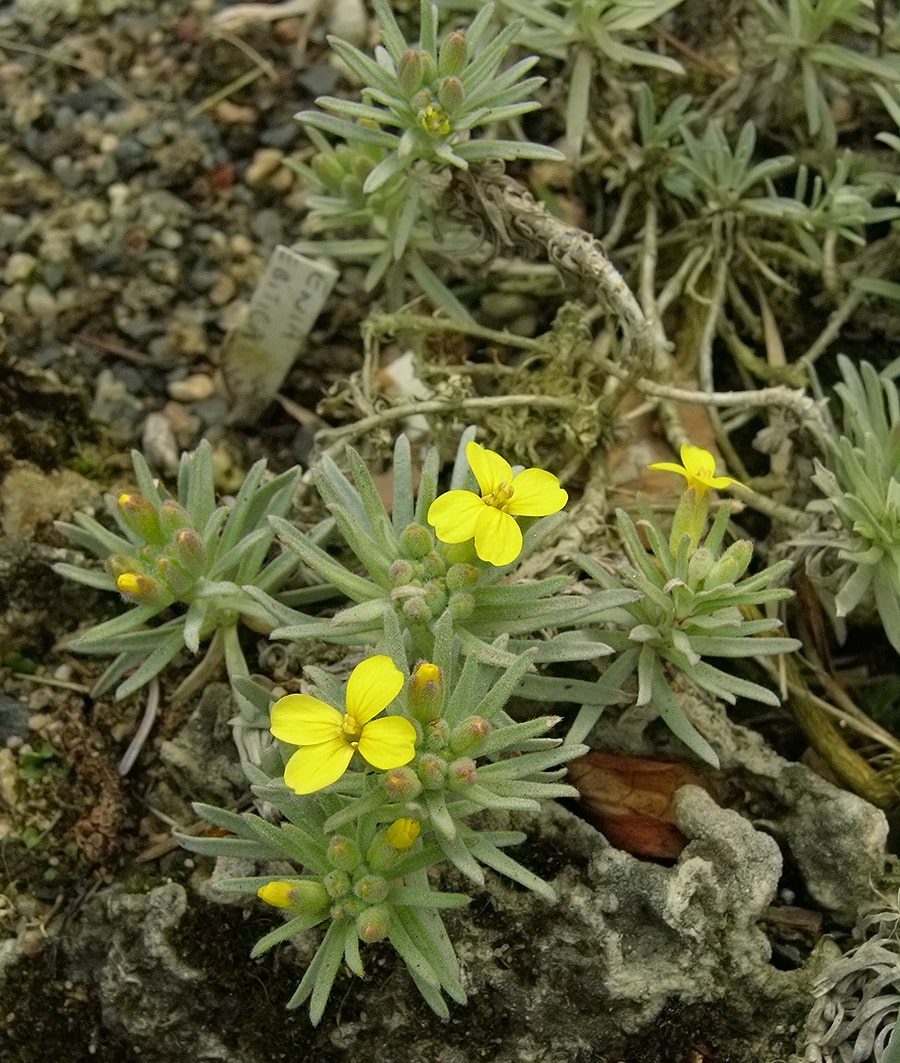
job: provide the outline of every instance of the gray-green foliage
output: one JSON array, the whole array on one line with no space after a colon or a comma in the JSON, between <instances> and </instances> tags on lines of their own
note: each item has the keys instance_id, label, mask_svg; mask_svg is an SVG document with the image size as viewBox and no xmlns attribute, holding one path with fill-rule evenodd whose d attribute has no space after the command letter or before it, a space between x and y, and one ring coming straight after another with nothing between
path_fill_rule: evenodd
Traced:
<instances>
[{"instance_id":1,"label":"gray-green foliage","mask_svg":"<svg viewBox=\"0 0 900 1063\"><path fill-rule=\"evenodd\" d=\"M571 578L561 575L528 581L514 581L514 572L565 519L561 514L533 520L525 532L523 550L515 562L499 569L478 560L469 544L449 546L437 541L425 518L438 490L439 454L433 449L426 455L416 491L408 439L401 435L394 450L392 506L389 515L363 459L351 448L346 452L352 481L327 457L317 467L314 482L332 518L308 533L284 520L272 520L282 542L321 583L313 583L308 594L317 601L324 583L354 603L325 618L293 608L303 593L294 594L290 608L259 589L247 586L247 592L269 611L274 637L293 640L315 638L346 645L363 646L377 644L389 623L400 622L413 652L423 659L433 659L437 626L443 618L451 622L462 652L494 665L513 666L519 653L533 647L535 664L593 659L610 652L598 632L607 611L635 598L635 592L621 588L584 595L571 591ZM536 674L523 677L521 691L546 701L589 699L591 685ZM327 552L323 543L335 529L364 568L364 575L351 571L342 560ZM469 432L462 437L450 487L475 486L464 455ZM550 638L541 637L548 630L558 631Z\"/></svg>"},{"instance_id":2,"label":"gray-green foliage","mask_svg":"<svg viewBox=\"0 0 900 1063\"><path fill-rule=\"evenodd\" d=\"M465 1004L457 960L439 912L468 903L467 895L434 890L428 870L449 861L476 884L484 884L483 865L553 901L552 888L504 851L526 839L522 832L496 829L471 817L486 810L535 812L541 799L576 795L575 789L559 781L563 764L586 750L544 735L559 719L545 716L516 724L504 711L505 702L532 661L533 651L520 655L513 667L500 671L469 657L463 665L454 646L449 616L441 626L434 658L443 678L426 701L416 702L414 676L399 712L417 729L416 757L406 766L377 774L353 768L327 789L308 795L293 794L282 781L256 770L254 792L259 800L276 809L285 820L278 827L258 817L197 805L198 814L230 835L223 838L179 837L185 847L206 855L234 856L276 866L266 873L216 884L223 891L253 893L273 880L297 887L300 899L289 920L257 942L253 955L321 924L328 924L320 946L288 1006L297 1007L309 999L311 1021L319 1022L341 961L356 975L364 975L359 941L387 939L394 946L426 1001L441 1016L449 1014L443 995ZM388 842L384 829L399 819L415 821L421 834L409 850L399 853ZM309 668L315 694L334 705L344 701L338 683L322 669ZM407 672L407 650L399 624L394 623L384 640L397 666Z\"/></svg>"},{"instance_id":3,"label":"gray-green foliage","mask_svg":"<svg viewBox=\"0 0 900 1063\"><path fill-rule=\"evenodd\" d=\"M864 361L857 367L843 355L838 360L843 380L835 389L843 406L840 427L818 433L824 462L817 462L813 481L826 498L811 507L837 521L838 529L829 550L838 560L838 571L827 580L824 586L837 588L826 595L838 618L846 616L863 603L874 602L890 643L900 653L900 396L894 380L887 373L879 374L872 365Z\"/></svg>"},{"instance_id":4,"label":"gray-green foliage","mask_svg":"<svg viewBox=\"0 0 900 1063\"><path fill-rule=\"evenodd\" d=\"M204 440L193 454L182 455L175 498L155 479L142 455L134 450L132 458L138 492L106 500L119 530L115 533L87 514L75 514L74 523L59 526L76 545L105 560L104 571L60 562L54 570L71 580L104 590L119 591L133 607L118 617L86 630L71 646L79 652L116 656L92 691L100 695L131 672L115 691L120 698L137 690L164 669L184 647L196 654L203 640L219 631L230 673L246 673L236 629L241 615L263 619L265 614L241 587L246 583L275 594L297 566L290 552L268 561L274 534L267 517L287 514L300 477L296 467L264 483L265 461L258 462L250 469L232 505L216 504L211 449ZM146 626L163 613L169 617L153 626Z\"/></svg>"},{"instance_id":5,"label":"gray-green foliage","mask_svg":"<svg viewBox=\"0 0 900 1063\"><path fill-rule=\"evenodd\" d=\"M891 83L900 80L900 58L895 54L881 56L874 54L878 26L870 14L871 4L863 0L768 0L753 0L769 31L765 38L766 59L770 61L766 76L768 83L778 89L781 102L792 100L791 89L799 85L810 136L818 139L826 146L833 147L837 138L832 106L837 84L849 80L869 80Z\"/></svg>"},{"instance_id":6,"label":"gray-green foliage","mask_svg":"<svg viewBox=\"0 0 900 1063\"><path fill-rule=\"evenodd\" d=\"M502 9L525 19L521 42L545 56L573 61L567 79L566 134L571 153L577 157L587 127L591 93L595 77L611 66L619 69L637 66L653 68L675 74L684 74L683 68L676 60L630 43L644 29L680 4L683 0L645 0L639 3L627 0L502 0Z\"/></svg>"},{"instance_id":7,"label":"gray-green foliage","mask_svg":"<svg viewBox=\"0 0 900 1063\"><path fill-rule=\"evenodd\" d=\"M403 173L396 174L369 193L363 188L368 175L386 156L386 148L374 144L345 142L333 148L314 127L308 133L319 149L308 166L297 164L298 170L319 193L308 198L309 213L303 228L308 238L293 244L296 251L313 256L326 256L341 262L357 262L367 265L364 287L367 292L383 288L388 309L397 309L407 300L406 281L410 277L435 305L457 319L469 319L469 315L432 266L479 251L481 242L469 231L437 209L435 190Z\"/></svg>"},{"instance_id":8,"label":"gray-green foliage","mask_svg":"<svg viewBox=\"0 0 900 1063\"><path fill-rule=\"evenodd\" d=\"M421 162L432 172L451 167L467 169L470 162L488 159L553 159L561 157L554 149L524 141L471 137L473 129L515 118L540 106L531 96L544 79L525 76L538 60L533 56L521 60L502 72L498 70L519 29L518 24L508 25L495 36L488 33L494 5L486 4L465 31L454 31L438 41L437 6L425 0L420 4L420 40L417 47L409 46L386 0L373 0L384 43L376 47L374 59L337 37L328 38L331 46L362 82L363 103L325 96L316 101L321 111L301 112L299 120L352 143L367 143L384 149L384 156L365 178L363 190L369 194L391 178Z\"/></svg>"},{"instance_id":9,"label":"gray-green foliage","mask_svg":"<svg viewBox=\"0 0 900 1063\"><path fill-rule=\"evenodd\" d=\"M638 591L641 596L615 613L610 626L604 629L603 638L619 654L598 682L598 688L612 700L633 674L637 678L636 705L652 704L666 726L697 755L717 766L717 755L684 715L670 677L681 674L694 685L729 703L742 696L776 706L778 698L769 688L735 675L703 658L720 660L790 652L801 644L795 639L771 635L782 626L779 620L765 617L747 618L745 609L791 597L791 590L773 586L792 566L786 560L747 577L753 547L748 540L738 540L722 550L729 512L723 505L701 545L693 547L689 535L683 534L674 551L652 522L644 520L636 527L624 511L617 511L617 522L624 549L634 568L613 574L591 558L581 557L580 562L601 588L614 588L624 583ZM598 715L597 708L584 707L572 728L571 739L585 737ZM638 526L649 544L649 554L640 541Z\"/></svg>"},{"instance_id":10,"label":"gray-green foliage","mask_svg":"<svg viewBox=\"0 0 900 1063\"><path fill-rule=\"evenodd\" d=\"M485 5L465 31L457 30L439 39L436 7L427 0L420 3L420 42L408 44L386 0L374 0L383 38L372 58L340 38L329 37L330 46L362 82L361 101L324 96L316 100L319 110L299 113L320 153L299 170L323 194L311 198L307 232L327 232L327 238L301 242L301 251L369 264L365 282L366 291L384 284L390 308L406 302L404 280L410 276L431 301L457 320L470 317L433 267L435 260L478 251L479 240L447 216L442 200L448 168L467 169L471 161L561 158L555 149L525 141L472 136L476 130L516 118L540 106L531 96L544 79L526 76L538 57L522 58L504 71L499 69L519 29L514 23L494 35L489 32L493 6ZM333 149L322 136L323 132L344 141Z\"/></svg>"}]
</instances>

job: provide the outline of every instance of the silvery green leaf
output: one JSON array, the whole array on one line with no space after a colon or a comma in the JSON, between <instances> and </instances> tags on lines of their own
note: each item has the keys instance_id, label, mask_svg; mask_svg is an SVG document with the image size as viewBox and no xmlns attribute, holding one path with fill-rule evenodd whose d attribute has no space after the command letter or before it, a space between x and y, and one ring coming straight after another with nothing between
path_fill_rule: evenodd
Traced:
<instances>
[{"instance_id":1,"label":"silvery green leaf","mask_svg":"<svg viewBox=\"0 0 900 1063\"><path fill-rule=\"evenodd\" d=\"M315 973L309 1005L309 1017L313 1026L317 1026L321 1020L337 973L344 955L344 941L345 927L339 922L333 922L329 927L313 961L320 960ZM307 973L314 968L312 963Z\"/></svg>"},{"instance_id":2,"label":"silvery green leaf","mask_svg":"<svg viewBox=\"0 0 900 1063\"><path fill-rule=\"evenodd\" d=\"M522 812L537 812L541 809L539 802L534 799L516 796L505 796L495 792L492 788L481 786L476 782L466 787L466 794L467 798L478 803L482 807L486 809L502 810Z\"/></svg>"},{"instance_id":3,"label":"silvery green leaf","mask_svg":"<svg viewBox=\"0 0 900 1063\"><path fill-rule=\"evenodd\" d=\"M416 908L429 908L440 909L461 908L471 903L471 899L466 894L436 891L399 885L393 885L388 896L389 903L401 906L408 906Z\"/></svg>"},{"instance_id":4,"label":"silvery green leaf","mask_svg":"<svg viewBox=\"0 0 900 1063\"><path fill-rule=\"evenodd\" d=\"M698 685L731 704L735 703L736 697L743 697L777 707L781 702L774 692L760 685L725 672L704 661L688 670L685 670L689 678Z\"/></svg>"},{"instance_id":5,"label":"silvery green leaf","mask_svg":"<svg viewBox=\"0 0 900 1063\"><path fill-rule=\"evenodd\" d=\"M125 652L118 654L93 685L90 693L93 698L98 698L109 692L124 675L139 665L146 655L146 652Z\"/></svg>"},{"instance_id":6,"label":"silvery green leaf","mask_svg":"<svg viewBox=\"0 0 900 1063\"><path fill-rule=\"evenodd\" d=\"M583 705L595 705L604 706L615 703L621 695L610 695L596 682L564 677L537 675L525 675L517 692L521 697L544 703L565 702Z\"/></svg>"},{"instance_id":7,"label":"silvery green leaf","mask_svg":"<svg viewBox=\"0 0 900 1063\"><path fill-rule=\"evenodd\" d=\"M556 902L556 893L546 882L481 837L476 836L468 843L473 854L484 864L551 902Z\"/></svg>"},{"instance_id":8,"label":"silvery green leaf","mask_svg":"<svg viewBox=\"0 0 900 1063\"><path fill-rule=\"evenodd\" d=\"M900 654L900 587L895 570L883 572L883 578L874 580L874 591L876 606L889 640L896 651Z\"/></svg>"},{"instance_id":9,"label":"silvery green leaf","mask_svg":"<svg viewBox=\"0 0 900 1063\"><path fill-rule=\"evenodd\" d=\"M472 318L468 311L419 254L413 249L408 249L406 257L406 263L410 274L416 281L424 293L435 305L446 312L448 316L457 321L471 322Z\"/></svg>"},{"instance_id":10,"label":"silvery green leaf","mask_svg":"<svg viewBox=\"0 0 900 1063\"><path fill-rule=\"evenodd\" d=\"M269 712L273 699L271 691L266 687L248 677L240 676L232 679L232 693L238 710L242 719L250 725L268 727Z\"/></svg>"},{"instance_id":11,"label":"silvery green leaf","mask_svg":"<svg viewBox=\"0 0 900 1063\"><path fill-rule=\"evenodd\" d=\"M374 0L375 13L379 21L381 36L385 46L395 65L407 49L408 45L397 22L390 5L386 0Z\"/></svg>"},{"instance_id":12,"label":"silvery green leaf","mask_svg":"<svg viewBox=\"0 0 900 1063\"><path fill-rule=\"evenodd\" d=\"M691 635L690 642L695 651L706 656L736 658L778 654L792 652L801 648L802 644L798 639L783 637L730 637L726 636L704 637Z\"/></svg>"},{"instance_id":13,"label":"silvery green leaf","mask_svg":"<svg viewBox=\"0 0 900 1063\"><path fill-rule=\"evenodd\" d=\"M515 666L519 660L519 656L506 651L502 644L498 645L499 639L490 644L463 628L459 628L457 632L461 649L466 656L471 656L476 663L482 663L494 667L504 669Z\"/></svg>"},{"instance_id":14,"label":"silvery green leaf","mask_svg":"<svg viewBox=\"0 0 900 1063\"><path fill-rule=\"evenodd\" d=\"M184 619L182 638L187 649L196 654L199 650L203 627L208 618L211 602L199 600L191 604Z\"/></svg>"},{"instance_id":15,"label":"silvery green leaf","mask_svg":"<svg viewBox=\"0 0 900 1063\"><path fill-rule=\"evenodd\" d=\"M203 529L216 507L211 446L203 439L193 454L182 454L178 476L178 488L179 502L190 515L195 527Z\"/></svg>"},{"instance_id":16,"label":"silvery green leaf","mask_svg":"<svg viewBox=\"0 0 900 1063\"><path fill-rule=\"evenodd\" d=\"M559 717L546 716L537 718L520 723L496 728L490 732L478 745L477 752L479 756L487 756L502 751L515 752L521 748L521 744L529 739L542 735L559 721Z\"/></svg>"},{"instance_id":17,"label":"silvery green leaf","mask_svg":"<svg viewBox=\"0 0 900 1063\"><path fill-rule=\"evenodd\" d=\"M441 988L454 1000L462 1004L466 1003L466 995L459 981L459 968L458 961L450 946L448 955L449 941L445 935L436 934L434 921L422 918L429 913L443 929L437 912L428 913L422 912L414 907L403 906L395 910L411 940L439 978Z\"/></svg>"},{"instance_id":18,"label":"silvery green leaf","mask_svg":"<svg viewBox=\"0 0 900 1063\"><path fill-rule=\"evenodd\" d=\"M461 873L480 886L484 886L484 874L465 843L458 836L450 838L441 833L437 833L436 838L444 855Z\"/></svg>"},{"instance_id":19,"label":"silvery green leaf","mask_svg":"<svg viewBox=\"0 0 900 1063\"><path fill-rule=\"evenodd\" d=\"M115 592L117 588L115 580L103 570L87 569L65 563L56 563L51 566L54 572L68 579L97 589Z\"/></svg>"},{"instance_id":20,"label":"silvery green leaf","mask_svg":"<svg viewBox=\"0 0 900 1063\"><path fill-rule=\"evenodd\" d=\"M312 111L299 113L296 117L306 125L310 125L339 137L351 143L365 143L389 149L395 148L399 141L397 137L380 129L375 129L369 126L357 125L345 119L324 113Z\"/></svg>"},{"instance_id":21,"label":"silvery green leaf","mask_svg":"<svg viewBox=\"0 0 900 1063\"><path fill-rule=\"evenodd\" d=\"M486 786L492 785L494 779L518 779L525 778L543 770L557 766L588 752L587 746L573 744L565 745L561 743L552 749L518 755L480 765L476 771L476 777L479 783Z\"/></svg>"},{"instance_id":22,"label":"silvery green leaf","mask_svg":"<svg viewBox=\"0 0 900 1063\"><path fill-rule=\"evenodd\" d=\"M430 448L421 469L418 490L416 498L415 519L417 523L426 524L428 511L437 494L440 457L436 448Z\"/></svg>"},{"instance_id":23,"label":"silvery green leaf","mask_svg":"<svg viewBox=\"0 0 900 1063\"><path fill-rule=\"evenodd\" d=\"M672 733L699 757L717 769L719 765L719 759L711 746L688 720L666 680L661 664L657 660L657 673L655 677L655 690L654 705L661 718Z\"/></svg>"},{"instance_id":24,"label":"silvery green leaf","mask_svg":"<svg viewBox=\"0 0 900 1063\"><path fill-rule=\"evenodd\" d=\"M353 448L348 447L346 451L347 460L373 536L382 550L395 554L399 549L399 541L383 502L366 464Z\"/></svg>"},{"instance_id":25,"label":"silvery green leaf","mask_svg":"<svg viewBox=\"0 0 900 1063\"><path fill-rule=\"evenodd\" d=\"M610 647L599 641L592 641L575 637L566 637L577 634L573 632L564 632L546 641L541 641L536 644L537 654L535 658L535 663L566 662L593 660L599 657L613 652Z\"/></svg>"},{"instance_id":26,"label":"silvery green leaf","mask_svg":"<svg viewBox=\"0 0 900 1063\"><path fill-rule=\"evenodd\" d=\"M72 649L80 650L133 631L145 623L160 611L158 607L149 605L134 606L127 612L108 621L95 626L86 631L70 644Z\"/></svg>"},{"instance_id":27,"label":"silvery green leaf","mask_svg":"<svg viewBox=\"0 0 900 1063\"><path fill-rule=\"evenodd\" d=\"M183 639L181 631L176 630L169 633L138 668L117 688L115 696L118 701L137 690L161 672L177 656L183 645Z\"/></svg>"},{"instance_id":28,"label":"silvery green leaf","mask_svg":"<svg viewBox=\"0 0 900 1063\"><path fill-rule=\"evenodd\" d=\"M353 600L358 602L382 596L383 591L377 584L363 577L352 574L347 569L296 529L292 524L282 518L272 517L270 522L284 545L298 556L311 569L321 578L331 583L343 593Z\"/></svg>"},{"instance_id":29,"label":"silvery green leaf","mask_svg":"<svg viewBox=\"0 0 900 1063\"><path fill-rule=\"evenodd\" d=\"M78 513L74 517L75 525L60 521L54 522L55 526L77 545L100 557L104 557L109 554L130 554L140 543L136 536L125 538L114 533L105 528L95 520L87 515Z\"/></svg>"},{"instance_id":30,"label":"silvery green leaf","mask_svg":"<svg viewBox=\"0 0 900 1063\"><path fill-rule=\"evenodd\" d=\"M559 161L565 158L564 154L558 150L549 146L520 141L473 139L458 146L457 154L461 159L472 161L495 158L511 161L521 159L534 160Z\"/></svg>"},{"instance_id":31,"label":"silvery green leaf","mask_svg":"<svg viewBox=\"0 0 900 1063\"><path fill-rule=\"evenodd\" d=\"M173 832L173 836L184 849L206 856L220 856L253 860L260 862L284 858L280 851L273 851L270 846L264 845L256 841L233 837L218 838L214 837L199 837Z\"/></svg>"},{"instance_id":32,"label":"silvery green leaf","mask_svg":"<svg viewBox=\"0 0 900 1063\"><path fill-rule=\"evenodd\" d=\"M513 796L538 802L563 798L575 799L579 798L579 791L572 785L562 783L519 779L515 780L492 780L490 790L500 796Z\"/></svg>"},{"instance_id":33,"label":"silvery green leaf","mask_svg":"<svg viewBox=\"0 0 900 1063\"><path fill-rule=\"evenodd\" d=\"M638 656L637 665L638 688L636 700L638 706L650 703L653 697L653 683L659 672L659 663L655 649L650 644L646 643L641 646Z\"/></svg>"}]
</instances>

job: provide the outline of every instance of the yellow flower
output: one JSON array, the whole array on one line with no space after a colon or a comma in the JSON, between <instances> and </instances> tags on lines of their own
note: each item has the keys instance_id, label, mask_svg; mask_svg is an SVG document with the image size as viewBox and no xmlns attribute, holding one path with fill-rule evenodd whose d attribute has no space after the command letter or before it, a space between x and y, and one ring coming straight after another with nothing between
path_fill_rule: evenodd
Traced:
<instances>
[{"instance_id":1,"label":"yellow flower","mask_svg":"<svg viewBox=\"0 0 900 1063\"><path fill-rule=\"evenodd\" d=\"M715 476L715 458L711 453L699 447L683 444L680 449L681 465L665 462L650 464L649 469L674 472L684 477L687 482L687 489L694 488L699 496L711 489L724 489L735 483L741 486L746 486L729 476Z\"/></svg>"},{"instance_id":2,"label":"yellow flower","mask_svg":"<svg viewBox=\"0 0 900 1063\"><path fill-rule=\"evenodd\" d=\"M538 517L556 513L566 505L568 496L553 474L537 468L530 468L515 474L507 460L473 441L466 445L466 456L482 495L466 490L452 490L438 497L430 506L427 517L440 541L451 544L464 542L474 537L476 553L481 560L498 567L512 563L522 550L522 533L516 521L515 516Z\"/></svg>"},{"instance_id":3,"label":"yellow flower","mask_svg":"<svg viewBox=\"0 0 900 1063\"><path fill-rule=\"evenodd\" d=\"M390 717L374 720L399 693L404 683L404 677L388 656L381 655L368 658L355 667L348 681L345 694L346 712L341 712L311 695L294 694L281 698L272 706L270 729L275 738L301 747L292 755L285 768L284 778L286 785L298 794L309 794L331 785L344 774L355 752L359 752L370 765L379 770L387 770L407 764L415 755L416 732L411 722L403 717Z\"/></svg>"}]
</instances>

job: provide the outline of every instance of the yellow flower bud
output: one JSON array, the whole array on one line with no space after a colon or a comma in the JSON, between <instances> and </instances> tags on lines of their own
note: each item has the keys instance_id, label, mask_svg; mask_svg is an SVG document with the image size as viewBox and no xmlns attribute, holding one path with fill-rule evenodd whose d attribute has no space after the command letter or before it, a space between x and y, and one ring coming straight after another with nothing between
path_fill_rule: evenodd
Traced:
<instances>
[{"instance_id":1,"label":"yellow flower bud","mask_svg":"<svg viewBox=\"0 0 900 1063\"><path fill-rule=\"evenodd\" d=\"M401 549L409 560L418 560L427 556L433 549L434 541L429 530L421 524L414 523L407 526L400 535Z\"/></svg>"},{"instance_id":2,"label":"yellow flower bud","mask_svg":"<svg viewBox=\"0 0 900 1063\"><path fill-rule=\"evenodd\" d=\"M462 105L465 95L462 84L457 77L445 77L438 90L438 99L442 109L446 112L452 114Z\"/></svg>"},{"instance_id":3,"label":"yellow flower bud","mask_svg":"<svg viewBox=\"0 0 900 1063\"><path fill-rule=\"evenodd\" d=\"M173 553L179 564L195 578L201 576L206 564L206 551L200 535L193 528L183 527L174 534Z\"/></svg>"},{"instance_id":4,"label":"yellow flower bud","mask_svg":"<svg viewBox=\"0 0 900 1063\"><path fill-rule=\"evenodd\" d=\"M394 821L385 831L385 838L394 849L401 851L409 849L419 836L421 827L419 821L408 818L401 818Z\"/></svg>"},{"instance_id":5,"label":"yellow flower bud","mask_svg":"<svg viewBox=\"0 0 900 1063\"><path fill-rule=\"evenodd\" d=\"M283 881L275 881L266 884L257 890L257 895L264 903L277 908L285 909L290 907L292 903L292 894L295 884Z\"/></svg>"},{"instance_id":6,"label":"yellow flower bud","mask_svg":"<svg viewBox=\"0 0 900 1063\"><path fill-rule=\"evenodd\" d=\"M159 589L155 581L144 573L125 572L118 576L116 581L117 589L127 598L143 604L149 604L154 599L159 597Z\"/></svg>"},{"instance_id":7,"label":"yellow flower bud","mask_svg":"<svg viewBox=\"0 0 900 1063\"><path fill-rule=\"evenodd\" d=\"M447 782L450 789L461 793L476 781L476 764L471 758L462 757L448 765L447 776Z\"/></svg>"},{"instance_id":8,"label":"yellow flower bud","mask_svg":"<svg viewBox=\"0 0 900 1063\"><path fill-rule=\"evenodd\" d=\"M445 760L431 753L426 753L420 759L418 767L418 776L425 788L431 790L439 790L443 788L447 772L447 764Z\"/></svg>"},{"instance_id":9,"label":"yellow flower bud","mask_svg":"<svg viewBox=\"0 0 900 1063\"><path fill-rule=\"evenodd\" d=\"M407 706L412 716L421 723L429 722L439 717L443 698L443 682L440 668L429 662L421 662L415 668L410 679L407 691Z\"/></svg>"},{"instance_id":10,"label":"yellow flower bud","mask_svg":"<svg viewBox=\"0 0 900 1063\"><path fill-rule=\"evenodd\" d=\"M150 501L135 493L122 493L118 499L118 508L122 519L127 528L146 542L157 544L161 544L164 538L160 526L158 513Z\"/></svg>"}]
</instances>

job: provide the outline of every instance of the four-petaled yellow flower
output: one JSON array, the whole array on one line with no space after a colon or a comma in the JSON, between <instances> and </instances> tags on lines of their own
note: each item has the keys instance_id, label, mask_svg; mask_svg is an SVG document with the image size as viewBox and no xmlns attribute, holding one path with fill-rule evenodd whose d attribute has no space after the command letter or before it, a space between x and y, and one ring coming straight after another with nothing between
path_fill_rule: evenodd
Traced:
<instances>
[{"instance_id":1,"label":"four-petaled yellow flower","mask_svg":"<svg viewBox=\"0 0 900 1063\"><path fill-rule=\"evenodd\" d=\"M407 764L415 755L416 730L410 720L395 716L374 720L402 690L404 678L388 656L380 655L366 659L355 667L349 678L345 692L346 709L344 713L310 695L294 694L283 697L272 706L270 729L275 738L301 747L292 755L285 768L284 778L286 785L298 794L309 794L331 785L344 774L356 751L375 769L387 770Z\"/></svg>"},{"instance_id":2,"label":"four-petaled yellow flower","mask_svg":"<svg viewBox=\"0 0 900 1063\"><path fill-rule=\"evenodd\" d=\"M746 486L728 475L715 476L715 458L711 453L700 447L684 444L680 449L681 465L665 462L650 464L649 469L674 472L684 477L687 482L686 490L693 487L699 496L711 489L724 489L735 483L741 486Z\"/></svg>"},{"instance_id":3,"label":"four-petaled yellow flower","mask_svg":"<svg viewBox=\"0 0 900 1063\"><path fill-rule=\"evenodd\" d=\"M475 552L481 560L498 567L511 563L521 553L523 537L515 516L538 517L556 513L566 505L568 496L555 475L537 468L528 468L515 475L509 463L498 454L470 441L466 447L466 456L480 489L480 496L469 490L451 490L438 497L430 506L427 517L440 541L450 544L461 543L474 538Z\"/></svg>"}]
</instances>

